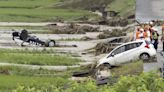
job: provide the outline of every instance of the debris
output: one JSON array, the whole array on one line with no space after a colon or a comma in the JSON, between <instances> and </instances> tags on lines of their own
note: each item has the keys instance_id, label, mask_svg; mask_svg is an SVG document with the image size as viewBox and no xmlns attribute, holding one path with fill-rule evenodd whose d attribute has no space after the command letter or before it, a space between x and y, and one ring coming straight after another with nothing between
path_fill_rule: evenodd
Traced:
<instances>
[{"instance_id":1,"label":"debris","mask_svg":"<svg viewBox=\"0 0 164 92\"><path fill-rule=\"evenodd\" d=\"M78 72L74 72L72 76L75 77L86 77L91 76L92 72L93 71L88 70L90 71L84 71Z\"/></svg>"},{"instance_id":2,"label":"debris","mask_svg":"<svg viewBox=\"0 0 164 92\"><path fill-rule=\"evenodd\" d=\"M64 20L62 17L56 17L53 19L51 19L52 22L62 22L63 24ZM51 20L49 20L49 21L50 21Z\"/></svg>"},{"instance_id":3,"label":"debris","mask_svg":"<svg viewBox=\"0 0 164 92\"><path fill-rule=\"evenodd\" d=\"M108 20L106 21L108 21L108 25L111 26L119 26L124 27L128 25L128 19L123 19L119 17L115 17L113 18L112 18Z\"/></svg>"},{"instance_id":4,"label":"debris","mask_svg":"<svg viewBox=\"0 0 164 92\"><path fill-rule=\"evenodd\" d=\"M10 74L8 70L0 70L0 74L10 75L8 74Z\"/></svg>"},{"instance_id":5,"label":"debris","mask_svg":"<svg viewBox=\"0 0 164 92\"><path fill-rule=\"evenodd\" d=\"M122 37L118 37L111 39L113 38L109 39L111 38L107 39L103 39L104 41L99 43L93 48L89 49L91 50L89 51L94 50L96 55L103 54L104 53L108 53L116 47L122 44L123 43L129 42L130 40L128 36L124 36Z\"/></svg>"},{"instance_id":6,"label":"debris","mask_svg":"<svg viewBox=\"0 0 164 92\"><path fill-rule=\"evenodd\" d=\"M87 41L92 40L94 39L87 36L85 36L80 39L83 41Z\"/></svg>"},{"instance_id":7,"label":"debris","mask_svg":"<svg viewBox=\"0 0 164 92\"><path fill-rule=\"evenodd\" d=\"M98 38L101 39L109 38L113 37L126 36L126 29L121 30L119 29L114 29L111 31L107 31L109 30L104 31L102 34L98 35Z\"/></svg>"},{"instance_id":8,"label":"debris","mask_svg":"<svg viewBox=\"0 0 164 92\"><path fill-rule=\"evenodd\" d=\"M103 43L98 43L95 47L95 52L96 50L95 54L98 55L103 53L107 53L114 49L115 47L116 46L112 47L111 43L105 43L101 42Z\"/></svg>"},{"instance_id":9,"label":"debris","mask_svg":"<svg viewBox=\"0 0 164 92\"><path fill-rule=\"evenodd\" d=\"M70 23L69 25L59 26L55 26L49 25L47 26L48 28L51 32L51 33L58 34L85 34L87 32L99 32L99 31L98 27L93 27L85 25L86 26L81 26L74 23Z\"/></svg>"},{"instance_id":10,"label":"debris","mask_svg":"<svg viewBox=\"0 0 164 92\"><path fill-rule=\"evenodd\" d=\"M89 20L88 16L82 16L78 18L75 20L84 21L88 21Z\"/></svg>"},{"instance_id":11,"label":"debris","mask_svg":"<svg viewBox=\"0 0 164 92\"><path fill-rule=\"evenodd\" d=\"M96 80L96 83L99 87L100 85L104 85L108 84L109 80L109 78L107 77L103 77L105 78L101 78Z\"/></svg>"}]
</instances>

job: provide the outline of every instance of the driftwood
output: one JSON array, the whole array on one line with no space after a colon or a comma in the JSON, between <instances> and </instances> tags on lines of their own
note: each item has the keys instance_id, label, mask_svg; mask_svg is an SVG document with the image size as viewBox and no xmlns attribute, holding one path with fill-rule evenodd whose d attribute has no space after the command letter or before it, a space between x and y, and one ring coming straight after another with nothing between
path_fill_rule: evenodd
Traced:
<instances>
[{"instance_id":1,"label":"driftwood","mask_svg":"<svg viewBox=\"0 0 164 92\"><path fill-rule=\"evenodd\" d=\"M114 29L111 31L107 31L109 30L103 31L103 33L99 35L98 36L99 39L104 39L114 37L126 36L126 29L121 30L119 29Z\"/></svg>"},{"instance_id":2,"label":"driftwood","mask_svg":"<svg viewBox=\"0 0 164 92\"><path fill-rule=\"evenodd\" d=\"M94 48L96 52L96 56L97 55L105 53L108 53L115 48L115 47L120 45L121 44L129 41L129 38L127 37L116 37L114 38L110 39L112 38L102 40L102 42L98 43Z\"/></svg>"},{"instance_id":3,"label":"driftwood","mask_svg":"<svg viewBox=\"0 0 164 92\"><path fill-rule=\"evenodd\" d=\"M87 25L83 26L78 25L75 23L71 23L68 25L61 26L53 25L48 25L47 28L52 32L50 33L59 34L85 34L87 32L99 32L99 31L98 27L94 27L88 26Z\"/></svg>"}]
</instances>

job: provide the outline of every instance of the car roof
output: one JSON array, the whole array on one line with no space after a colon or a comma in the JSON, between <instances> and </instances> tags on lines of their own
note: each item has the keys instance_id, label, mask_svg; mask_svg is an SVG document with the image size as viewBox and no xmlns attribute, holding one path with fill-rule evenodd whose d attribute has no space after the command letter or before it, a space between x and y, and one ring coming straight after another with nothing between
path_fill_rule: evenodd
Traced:
<instances>
[{"instance_id":1,"label":"car roof","mask_svg":"<svg viewBox=\"0 0 164 92\"><path fill-rule=\"evenodd\" d=\"M140 40L138 41L133 41L122 44L122 45L131 44L129 43L134 43L145 42L145 40Z\"/></svg>"},{"instance_id":2,"label":"car roof","mask_svg":"<svg viewBox=\"0 0 164 92\"><path fill-rule=\"evenodd\" d=\"M138 41L133 41L121 44L122 45L116 46L118 47L123 46L129 44L142 42L145 42L145 40L140 40Z\"/></svg>"},{"instance_id":3,"label":"car roof","mask_svg":"<svg viewBox=\"0 0 164 92\"><path fill-rule=\"evenodd\" d=\"M145 42L145 40L139 40L137 41L133 41L125 43L123 43L123 44L118 46L111 51L110 52L107 56L111 53L116 49L122 46L133 43Z\"/></svg>"}]
</instances>

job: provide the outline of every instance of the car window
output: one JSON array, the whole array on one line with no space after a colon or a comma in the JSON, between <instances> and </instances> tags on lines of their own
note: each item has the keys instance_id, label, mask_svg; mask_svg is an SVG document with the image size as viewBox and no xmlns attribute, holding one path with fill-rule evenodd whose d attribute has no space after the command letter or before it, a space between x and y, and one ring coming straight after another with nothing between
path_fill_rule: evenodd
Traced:
<instances>
[{"instance_id":1,"label":"car window","mask_svg":"<svg viewBox=\"0 0 164 92\"><path fill-rule=\"evenodd\" d=\"M120 47L111 53L114 55L121 53L125 51L125 46L122 46Z\"/></svg>"},{"instance_id":2,"label":"car window","mask_svg":"<svg viewBox=\"0 0 164 92\"><path fill-rule=\"evenodd\" d=\"M141 46L143 42L138 42L140 43L136 43L137 47Z\"/></svg>"},{"instance_id":3,"label":"car window","mask_svg":"<svg viewBox=\"0 0 164 92\"><path fill-rule=\"evenodd\" d=\"M129 50L139 47L142 43L143 42L138 42L140 43L134 43L126 45L126 51Z\"/></svg>"}]
</instances>

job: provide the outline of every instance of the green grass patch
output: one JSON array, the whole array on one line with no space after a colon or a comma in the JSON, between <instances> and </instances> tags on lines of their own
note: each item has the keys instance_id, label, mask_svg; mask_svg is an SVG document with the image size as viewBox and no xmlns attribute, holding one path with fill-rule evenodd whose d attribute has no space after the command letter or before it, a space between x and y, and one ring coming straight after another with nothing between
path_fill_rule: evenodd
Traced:
<instances>
[{"instance_id":1,"label":"green grass patch","mask_svg":"<svg viewBox=\"0 0 164 92\"><path fill-rule=\"evenodd\" d=\"M47 6L59 3L60 0L0 0L0 8L38 8L47 7Z\"/></svg>"},{"instance_id":2,"label":"green grass patch","mask_svg":"<svg viewBox=\"0 0 164 92\"><path fill-rule=\"evenodd\" d=\"M6 75L13 75L18 76L16 75L21 76L28 76L43 77L58 77L67 78L71 77L72 72L76 70L76 68L70 69L69 69L66 71L49 70L40 68L41 69L32 69L25 67L10 66L0 66L0 74L3 75L1 74Z\"/></svg>"},{"instance_id":3,"label":"green grass patch","mask_svg":"<svg viewBox=\"0 0 164 92\"><path fill-rule=\"evenodd\" d=\"M57 77L53 78L55 77L33 77L23 76L7 75L0 75L0 91L3 92L7 91L11 92L12 89L16 89L17 86L21 85L32 86L30 87L45 88L43 87L47 88L51 88L52 86L49 85L53 85L55 87L61 87L69 83L69 80L67 79Z\"/></svg>"},{"instance_id":4,"label":"green grass patch","mask_svg":"<svg viewBox=\"0 0 164 92\"><path fill-rule=\"evenodd\" d=\"M31 49L25 48L27 49L0 49L0 52L3 53L22 53L27 54L25 53L30 54L53 54L57 52L52 49L45 49L39 50L35 49Z\"/></svg>"},{"instance_id":5,"label":"green grass patch","mask_svg":"<svg viewBox=\"0 0 164 92\"><path fill-rule=\"evenodd\" d=\"M52 7L56 5L57 4L59 4L61 0L0 0L0 21L9 22L38 22L53 21L59 18L61 18L65 20L73 20L80 17L85 16L91 16L94 15L89 12L84 10L68 9L56 9Z\"/></svg>"},{"instance_id":6,"label":"green grass patch","mask_svg":"<svg viewBox=\"0 0 164 92\"><path fill-rule=\"evenodd\" d=\"M91 79L87 80L84 82L77 83L75 82L69 82L69 84L63 86L59 86L51 84L48 84L43 87L42 86L39 88L36 86L35 85L31 86L30 85L26 86L18 86L16 90L13 91L16 92L164 92L161 90L164 90L164 83L162 78L155 73L144 73L140 75L130 76L121 76L116 83L112 84L108 84L103 86L97 86L95 82ZM63 82L64 81L60 82L63 83Z\"/></svg>"},{"instance_id":7,"label":"green grass patch","mask_svg":"<svg viewBox=\"0 0 164 92\"><path fill-rule=\"evenodd\" d=\"M58 55L50 53L46 51L45 52L45 53L41 51L20 51L12 50L14 51L10 50L1 50L0 58L0 62L5 62L12 63L23 64L38 65L71 65L78 64L78 63L82 61L80 60L75 58L71 58L71 56L69 55Z\"/></svg>"},{"instance_id":8,"label":"green grass patch","mask_svg":"<svg viewBox=\"0 0 164 92\"><path fill-rule=\"evenodd\" d=\"M115 0L66 0L63 4L55 6L53 7L66 8L70 8L74 9L75 8L82 9L86 9L90 10L92 8L97 6L98 7L103 5L107 5L113 1Z\"/></svg>"},{"instance_id":9,"label":"green grass patch","mask_svg":"<svg viewBox=\"0 0 164 92\"><path fill-rule=\"evenodd\" d=\"M134 14L135 8L135 0L115 0L110 4L108 6L108 10L112 10L115 11L120 12L120 15L123 16L127 16L131 14Z\"/></svg>"},{"instance_id":10,"label":"green grass patch","mask_svg":"<svg viewBox=\"0 0 164 92\"><path fill-rule=\"evenodd\" d=\"M77 18L81 16L91 16L92 14L87 11L81 10L77 10L61 9L44 9L46 8L42 9L29 9L15 8L17 9L13 8L4 8L6 9L0 8L0 21L4 21L8 22L12 21L19 22L37 22L52 21L58 18L63 18L65 20L72 20Z\"/></svg>"},{"instance_id":11,"label":"green grass patch","mask_svg":"<svg viewBox=\"0 0 164 92\"><path fill-rule=\"evenodd\" d=\"M125 64L124 65L111 69L111 73L112 72L114 76L118 76L127 75L125 76L129 75L133 75L140 74L143 72L143 61L136 61L131 63Z\"/></svg>"}]
</instances>

